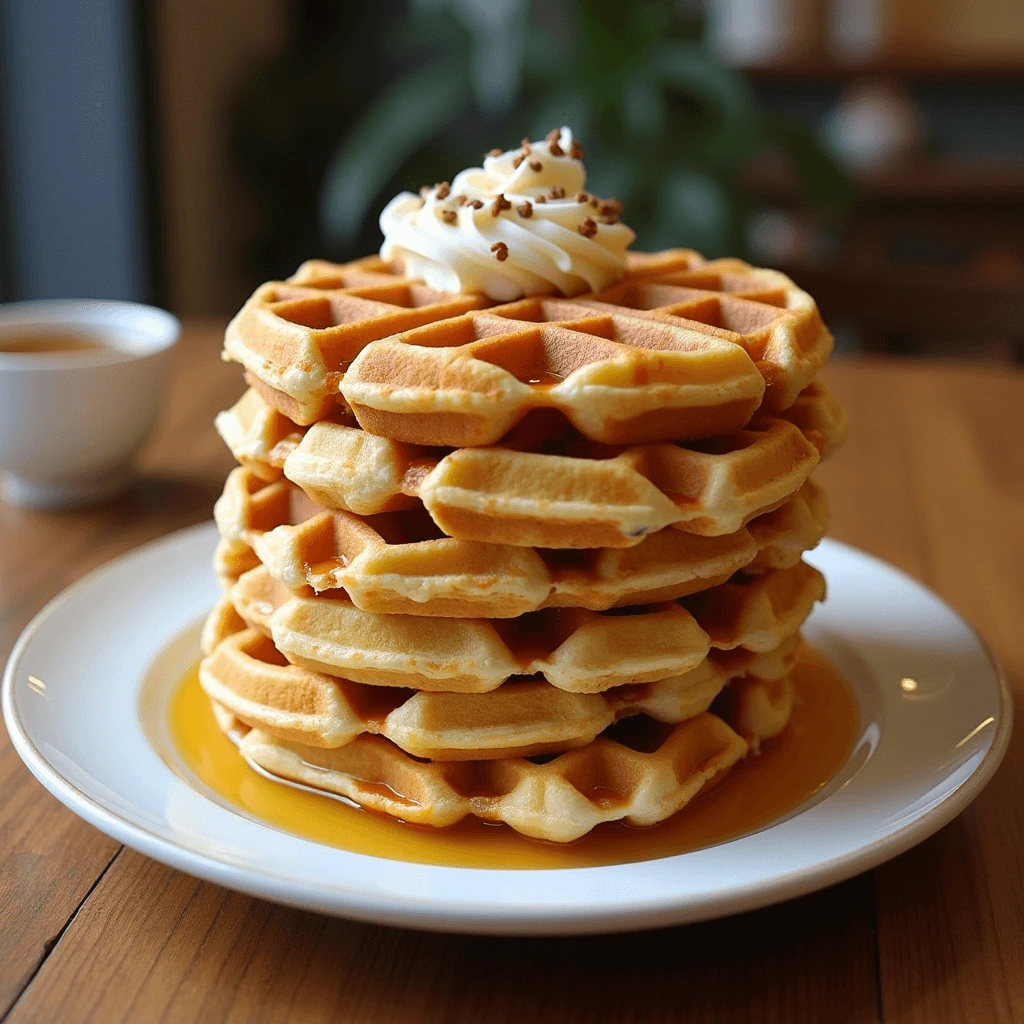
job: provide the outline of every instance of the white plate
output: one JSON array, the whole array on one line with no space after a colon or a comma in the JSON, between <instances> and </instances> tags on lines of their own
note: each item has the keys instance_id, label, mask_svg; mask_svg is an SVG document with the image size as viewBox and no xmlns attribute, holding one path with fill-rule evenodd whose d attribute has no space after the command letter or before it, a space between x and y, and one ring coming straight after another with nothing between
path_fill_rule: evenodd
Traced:
<instances>
[{"instance_id":1,"label":"white plate","mask_svg":"<svg viewBox=\"0 0 1024 1024\"><path fill-rule=\"evenodd\" d=\"M51 602L29 625L12 653L3 681L3 712L13 743L33 774L61 801L100 830L158 860L210 881L278 902L341 916L428 929L509 934L570 934L651 927L699 920L767 905L840 881L900 853L946 824L974 798L996 769L1007 746L1011 720L1010 694L997 666L973 630L936 596L897 569L845 545L827 541L807 557L828 577L829 599L816 610L806 629L809 639L837 663L854 690L861 709L861 730L854 752L835 780L809 804L762 831L704 850L643 862L602 867L515 871L435 867L350 853L278 831L208 797L170 769L147 740L138 711L139 686L156 658L169 678L176 678L198 655L196 624L218 595L209 566L217 534L209 523L144 546L89 575ZM917 680L913 692L900 687L903 679Z\"/></svg>"}]
</instances>

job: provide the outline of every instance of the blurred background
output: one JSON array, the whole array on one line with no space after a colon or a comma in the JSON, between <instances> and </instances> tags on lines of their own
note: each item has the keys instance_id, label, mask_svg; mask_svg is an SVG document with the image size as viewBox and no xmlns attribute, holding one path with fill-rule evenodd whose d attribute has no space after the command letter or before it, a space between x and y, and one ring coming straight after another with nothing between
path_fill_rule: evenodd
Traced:
<instances>
[{"instance_id":1,"label":"blurred background","mask_svg":"<svg viewBox=\"0 0 1024 1024\"><path fill-rule=\"evenodd\" d=\"M586 145L590 188L623 199L640 248L686 246L782 268L816 296L842 349L1024 360L1024 4L1017 0L703 0L288 0L0 0L0 300L72 296L156 301L183 317L224 317L262 280L285 276L308 257L352 258L378 249L378 210L397 191L450 177L489 149L568 123Z\"/></svg>"}]
</instances>

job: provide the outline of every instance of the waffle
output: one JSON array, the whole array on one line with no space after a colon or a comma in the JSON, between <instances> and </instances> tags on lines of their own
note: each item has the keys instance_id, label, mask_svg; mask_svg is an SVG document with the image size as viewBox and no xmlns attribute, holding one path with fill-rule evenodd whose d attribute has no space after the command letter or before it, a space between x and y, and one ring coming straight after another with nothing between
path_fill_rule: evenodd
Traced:
<instances>
[{"instance_id":1,"label":"waffle","mask_svg":"<svg viewBox=\"0 0 1024 1024\"><path fill-rule=\"evenodd\" d=\"M639 544L646 535L670 525L690 533L712 536L736 532L753 518L777 507L798 489L818 463L822 430L811 429L807 438L792 423L779 419L760 419L756 425L725 438L686 446L665 444L612 448L539 434L527 445L514 438L501 448L459 449L444 456L429 448L395 442L337 422L320 422L301 434L289 430L287 421L249 390L234 408L218 416L218 427L242 464L263 481L279 480L282 471L321 506L367 515L424 505L444 534L468 540L555 548L622 547ZM261 461L252 460L256 451L266 453Z\"/></svg>"},{"instance_id":2,"label":"waffle","mask_svg":"<svg viewBox=\"0 0 1024 1024\"><path fill-rule=\"evenodd\" d=\"M584 746L619 719L645 714L662 722L677 723L705 711L729 680L746 676L757 656L720 664L711 656L684 675L644 684L624 686L595 694L567 693L542 680L523 680L483 694L425 692L368 686L288 664L269 639L256 631L244 628L220 641L200 666L200 682L211 699L246 725L259 729L276 739L317 747L340 747L365 734L382 735L411 755L436 760L456 760L532 756ZM787 658L791 669L795 651Z\"/></svg>"},{"instance_id":3,"label":"waffle","mask_svg":"<svg viewBox=\"0 0 1024 1024\"><path fill-rule=\"evenodd\" d=\"M252 764L273 776L350 799L360 805L414 823L444 828L472 814L486 821L504 822L527 836L565 843L585 835L600 822L623 820L635 826L651 826L677 812L705 788L715 782L750 751L752 745L718 716L705 712L667 729L640 718L641 728L615 738L603 734L590 743L540 764L521 758L424 762L411 757L384 737L365 735L340 748L318 748L277 740L258 729L236 728L242 754ZM749 683L745 698L751 723L761 720L772 727L792 710L792 687L787 677L781 684Z\"/></svg>"},{"instance_id":4,"label":"waffle","mask_svg":"<svg viewBox=\"0 0 1024 1024\"><path fill-rule=\"evenodd\" d=\"M253 549L247 546L237 547L221 539L216 546L213 564L214 570L224 589L229 588L244 574L263 565Z\"/></svg>"},{"instance_id":5,"label":"waffle","mask_svg":"<svg viewBox=\"0 0 1024 1024\"><path fill-rule=\"evenodd\" d=\"M310 424L338 409L337 384L346 365L369 342L428 323L458 315L487 304L485 297L439 292L396 275L376 257L339 266L318 261L307 262L286 282L270 282L259 287L229 324L225 335L224 357L244 365L248 382L272 405L297 424Z\"/></svg>"},{"instance_id":6,"label":"waffle","mask_svg":"<svg viewBox=\"0 0 1024 1024\"><path fill-rule=\"evenodd\" d=\"M232 321L225 336L224 357L244 364L247 380L273 406L297 423L308 424L332 413L339 406L338 386L346 367L367 343L490 305L485 297L438 292L401 276L376 256L343 265L310 260L285 282L269 282L258 289ZM630 253L624 281L598 296L583 296L561 306L573 321L595 317L604 323L581 331L592 336L625 319L640 320L654 336L660 324L703 339L710 353L726 340L748 352L764 382L763 408L772 412L787 408L829 355L833 343L810 297L779 272L754 268L738 260L707 261L692 251L674 250L655 254ZM607 430L623 418L623 404L637 406L644 388L620 388L604 374L590 388L595 402L579 411L591 419L608 419ZM727 429L700 416L686 416L686 405L669 416L654 407L647 422L633 425L649 431L662 424L657 439L665 439L666 424L702 420L709 428L707 434L677 434L671 440L726 433L745 424L744 420ZM536 314L538 300L525 300L488 311L486 319L547 319ZM442 429L434 408L419 423L414 441L420 442L423 429ZM565 387L544 390L541 401L558 404L569 397ZM530 382L512 373L515 383L504 381L522 399L541 394L531 388L525 397L521 388ZM640 362L661 366L665 361L649 352ZM595 407L606 397L616 399L607 411ZM510 333L498 323L490 333ZM460 392L447 396L458 405ZM508 354L515 346L498 345ZM628 441L653 439L651 434Z\"/></svg>"},{"instance_id":7,"label":"waffle","mask_svg":"<svg viewBox=\"0 0 1024 1024\"><path fill-rule=\"evenodd\" d=\"M234 607L229 592L225 590L205 619L201 635L201 649L204 655L210 655L222 640L247 628L246 624Z\"/></svg>"},{"instance_id":8,"label":"waffle","mask_svg":"<svg viewBox=\"0 0 1024 1024\"><path fill-rule=\"evenodd\" d=\"M698 270L624 281L597 296L571 300L527 299L415 330L367 345L345 373L339 388L364 429L405 442L459 447L494 443L533 407L557 407L587 438L613 444L712 437L742 428L759 405L772 412L790 407L830 354L833 342L811 298L782 275L730 260L708 263Z\"/></svg>"},{"instance_id":9,"label":"waffle","mask_svg":"<svg viewBox=\"0 0 1024 1024\"><path fill-rule=\"evenodd\" d=\"M251 548L273 577L294 591L310 585L317 592L344 589L357 608L384 614L507 618L545 607L578 607L598 610L674 599L719 584L763 555L762 561L781 563L796 534L758 524L761 547L746 528L720 537L703 537L666 529L650 535L633 548L574 551L551 551L444 537L422 509L364 517L315 505L302 490L283 480L267 485L241 468L233 471L214 510L226 550L247 560L246 548ZM802 492L791 501L805 505ZM817 535L804 535L804 540L817 542Z\"/></svg>"},{"instance_id":10,"label":"waffle","mask_svg":"<svg viewBox=\"0 0 1024 1024\"><path fill-rule=\"evenodd\" d=\"M737 579L683 599L683 603L708 635L711 645L716 649L730 650L741 646L751 651L768 652L778 647L786 637L794 635L811 611L815 603L825 599L825 579L818 570L801 561L789 568L771 570L759 575L738 574Z\"/></svg>"},{"instance_id":11,"label":"waffle","mask_svg":"<svg viewBox=\"0 0 1024 1024\"><path fill-rule=\"evenodd\" d=\"M381 615L361 610L345 598L290 592L261 567L244 574L229 591L234 608L247 625L272 638L277 649L294 665L372 685L405 687L419 690L481 693L496 689L514 675L541 675L557 688L577 693L593 693L632 683L650 682L691 671L707 656L713 640L692 613L679 603L666 602L605 615L578 608L551 609L503 621L469 618L430 618L402 615ZM796 632L823 590L820 574L802 563L759 580L728 585L741 592L716 601L709 597L694 606L715 633L715 644L726 653L741 648L748 652L765 652L779 647Z\"/></svg>"},{"instance_id":12,"label":"waffle","mask_svg":"<svg viewBox=\"0 0 1024 1024\"><path fill-rule=\"evenodd\" d=\"M280 478L285 462L308 431L308 427L300 426L264 400L258 391L250 388L233 407L218 414L215 424L224 441L239 462L267 481ZM750 422L750 429L763 429L764 419L785 419L795 424L817 448L822 460L845 441L847 430L847 414L835 397L824 384L815 380L800 393L796 402L786 410L769 414L758 412ZM384 461L375 465L353 460L358 457L352 449L342 446L333 451L329 447L324 453L344 459L347 472L363 471L372 476L386 470L391 471L406 459L415 464L422 461L426 467L421 476L441 457L434 449L403 445L362 432L364 443L376 445L370 450ZM316 471L321 485L329 489L342 490L343 482L328 463L321 461ZM552 432L544 426L531 437L534 446L548 448L559 436L559 431ZM370 500L399 502L392 507L402 507L402 492L393 489ZM334 413L331 422L353 427L356 421L350 415ZM526 450L530 445L512 443L517 439L513 435L502 440L505 446ZM350 510L368 514L389 509L374 505Z\"/></svg>"},{"instance_id":13,"label":"waffle","mask_svg":"<svg viewBox=\"0 0 1024 1024\"><path fill-rule=\"evenodd\" d=\"M818 449L791 424L774 419L725 437L688 446L665 444L638 445L620 451L594 448L568 456L493 448L455 450L413 486L443 533L464 538L565 548L634 546L666 526L708 538L734 534L756 517L779 507L799 490L819 461ZM286 471L308 487L307 461L301 444Z\"/></svg>"},{"instance_id":14,"label":"waffle","mask_svg":"<svg viewBox=\"0 0 1024 1024\"><path fill-rule=\"evenodd\" d=\"M482 619L432 619L410 616L382 616L362 611L345 598L292 593L274 580L262 566L243 575L229 592L235 609L245 622L270 637L292 664L374 685L407 687L421 690L478 693L495 689L513 675L541 675L558 688L573 692L599 692L617 685L654 681L694 669L710 651L709 640L689 613L676 604L657 606L641 615L603 615L581 609L555 609L497 623Z\"/></svg>"},{"instance_id":15,"label":"waffle","mask_svg":"<svg viewBox=\"0 0 1024 1024\"><path fill-rule=\"evenodd\" d=\"M215 427L236 460L253 474L268 482L279 479L283 472L274 453L282 442L289 442L288 447L294 447L301 441L305 430L263 399L256 389L250 387L233 407L218 414L215 419Z\"/></svg>"},{"instance_id":16,"label":"waffle","mask_svg":"<svg viewBox=\"0 0 1024 1024\"><path fill-rule=\"evenodd\" d=\"M670 322L695 321L745 347L767 384L762 408L772 412L788 408L802 389L806 387L831 354L834 340L822 321L813 298L778 271L756 268L736 258L707 261L691 250L670 250L655 254L630 253L624 279L595 298L582 300L604 312L611 306L622 306L644 316Z\"/></svg>"},{"instance_id":17,"label":"waffle","mask_svg":"<svg viewBox=\"0 0 1024 1024\"><path fill-rule=\"evenodd\" d=\"M275 740L260 730L248 731L239 747L246 759L271 775L349 799L366 809L382 812L409 822L440 827L451 825L471 814L487 821L504 822L525 835L557 842L575 841L599 823L624 819L632 825L653 825L678 811L704 788L748 753L748 743L722 720L706 712L674 727L656 749L648 753L603 737L541 765L519 758L472 761L418 761L381 736L362 736L341 748L323 749Z\"/></svg>"},{"instance_id":18,"label":"waffle","mask_svg":"<svg viewBox=\"0 0 1024 1024\"><path fill-rule=\"evenodd\" d=\"M796 426L819 448L822 458L845 442L848 431L848 415L838 400L825 385L815 379L802 390L792 405L780 414Z\"/></svg>"},{"instance_id":19,"label":"waffle","mask_svg":"<svg viewBox=\"0 0 1024 1024\"><path fill-rule=\"evenodd\" d=\"M731 689L731 704L730 721L738 733L749 743L752 754L759 752L761 741L770 739L781 733L789 723L795 698L794 689L791 678L787 675L770 681L748 676L736 680Z\"/></svg>"},{"instance_id":20,"label":"waffle","mask_svg":"<svg viewBox=\"0 0 1024 1024\"><path fill-rule=\"evenodd\" d=\"M765 383L742 346L682 325L624 315L601 315L586 306L562 300L531 299L435 323L366 345L344 374L339 389L362 427L372 433L415 444L460 447L494 444L533 409L549 407L559 410L587 438L610 445L683 440L727 434L743 427L761 403Z\"/></svg>"},{"instance_id":21,"label":"waffle","mask_svg":"<svg viewBox=\"0 0 1024 1024\"><path fill-rule=\"evenodd\" d=\"M758 548L758 556L743 569L748 573L761 573L771 569L789 568L799 562L804 552L815 548L827 531L828 523L828 507L826 491L810 478L794 497L776 510L760 516L748 523L748 529Z\"/></svg>"},{"instance_id":22,"label":"waffle","mask_svg":"<svg viewBox=\"0 0 1024 1024\"><path fill-rule=\"evenodd\" d=\"M512 617L540 607L574 606L595 609L672 599L723 581L755 558L759 551L747 530L720 537L701 537L672 530L660 531L633 548L574 552L557 552L443 537L425 512L387 513L369 517L322 509L295 486L281 481L251 490L253 480L243 467L232 473L214 512L224 540L235 550L250 545L271 574L293 590L309 584L317 591L344 588L357 606L370 611L419 615Z\"/></svg>"}]
</instances>

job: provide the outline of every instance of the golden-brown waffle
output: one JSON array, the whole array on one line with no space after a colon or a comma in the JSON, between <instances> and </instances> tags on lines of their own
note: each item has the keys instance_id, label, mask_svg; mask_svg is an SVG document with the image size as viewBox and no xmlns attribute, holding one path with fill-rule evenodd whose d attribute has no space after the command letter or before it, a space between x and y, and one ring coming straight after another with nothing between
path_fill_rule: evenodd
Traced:
<instances>
[{"instance_id":1,"label":"golden-brown waffle","mask_svg":"<svg viewBox=\"0 0 1024 1024\"><path fill-rule=\"evenodd\" d=\"M757 517L748 524L748 529L759 549L757 557L744 568L746 573L760 573L772 569L788 568L799 562L804 552L815 548L827 531L829 517L826 491L811 478L794 497L776 510Z\"/></svg>"},{"instance_id":2,"label":"golden-brown waffle","mask_svg":"<svg viewBox=\"0 0 1024 1024\"><path fill-rule=\"evenodd\" d=\"M276 739L317 747L338 747L366 733L384 736L413 756L441 760L523 757L566 750L585 745L618 720L642 714L671 725L704 712L727 683L756 670L757 655L720 664L711 655L687 674L649 683L623 686L596 694L568 693L542 680L522 680L482 694L427 692L369 686L291 665L275 649L271 640L254 630L244 629L222 639L200 665L200 681L210 698L251 728L259 728ZM796 656L795 649L786 656L790 670Z\"/></svg>"},{"instance_id":3,"label":"golden-brown waffle","mask_svg":"<svg viewBox=\"0 0 1024 1024\"><path fill-rule=\"evenodd\" d=\"M748 354L737 344L685 326L627 315L600 315L587 306L561 300L535 299L430 324L367 345L346 370L339 389L364 430L408 443L461 447L494 444L534 408L556 408L587 438L609 445L714 437L743 428L760 404L765 384Z\"/></svg>"},{"instance_id":4,"label":"golden-brown waffle","mask_svg":"<svg viewBox=\"0 0 1024 1024\"><path fill-rule=\"evenodd\" d=\"M277 649L295 665L369 684L435 691L479 693L495 689L514 675L541 675L558 688L591 694L629 683L648 682L689 672L707 656L713 641L690 612L674 601L632 608L623 613L601 614L577 608L552 609L507 620L382 615L357 609L348 599L293 592L278 584L262 566L243 575L229 592L234 608L248 626L272 638ZM762 652L778 648L796 633L823 589L818 572L802 564L783 570L774 570L765 583L729 584L744 594L695 605L716 635L714 643L726 653L733 648Z\"/></svg>"},{"instance_id":5,"label":"golden-brown waffle","mask_svg":"<svg viewBox=\"0 0 1024 1024\"><path fill-rule=\"evenodd\" d=\"M638 826L652 825L674 814L748 753L748 743L719 717L706 712L673 727L654 750L634 749L605 735L540 765L522 758L425 762L415 759L383 737L365 735L340 748L319 748L275 740L260 730L251 730L241 739L240 751L251 763L273 776L350 799L364 808L389 814L405 821L437 827L449 826L471 814L488 821L502 821L525 835L557 842L572 842L602 822L623 820Z\"/></svg>"},{"instance_id":6,"label":"golden-brown waffle","mask_svg":"<svg viewBox=\"0 0 1024 1024\"><path fill-rule=\"evenodd\" d=\"M735 260L721 260L693 270L626 279L599 295L572 300L528 299L435 324L367 345L346 372L339 387L364 429L399 440L428 445L468 446L494 443L532 408L558 407L587 438L613 444L712 437L742 428L759 404L769 411L787 409L829 356L833 343L811 297L778 272L757 270Z\"/></svg>"},{"instance_id":7,"label":"golden-brown waffle","mask_svg":"<svg viewBox=\"0 0 1024 1024\"><path fill-rule=\"evenodd\" d=\"M828 523L828 506L825 491L810 478L793 497L777 510L760 516L748 524L748 530L758 549L756 557L743 568L745 572L758 573L773 569L789 568L798 562L805 551L813 549L825 534ZM256 552L248 545L239 546L222 539L217 546L214 562L215 571L226 588L234 583L241 575L262 564Z\"/></svg>"},{"instance_id":8,"label":"golden-brown waffle","mask_svg":"<svg viewBox=\"0 0 1024 1024\"><path fill-rule=\"evenodd\" d=\"M708 330L722 331L750 354L767 384L762 408L768 412L788 408L802 389L806 387L831 354L834 340L822 321L813 298L778 271L753 267L738 259L705 260L691 250L670 250L652 254L630 253L627 274L619 284L584 302L604 312L615 306L627 307L640 315L668 322L700 322Z\"/></svg>"},{"instance_id":9,"label":"golden-brown waffle","mask_svg":"<svg viewBox=\"0 0 1024 1024\"><path fill-rule=\"evenodd\" d=\"M683 599L682 603L694 616L700 626L708 635L712 647L723 650L730 650L741 646L751 651L768 652L777 648L786 637L794 635L810 613L815 603L825 599L825 579L819 571L800 560L790 568L770 570L760 575L739 574L734 580Z\"/></svg>"},{"instance_id":10,"label":"golden-brown waffle","mask_svg":"<svg viewBox=\"0 0 1024 1024\"><path fill-rule=\"evenodd\" d=\"M373 257L341 266L310 260L285 282L270 282L259 287L230 323L225 334L224 356L245 366L248 381L274 406L296 423L310 424L338 408L337 384L346 366L367 342L489 304L483 296L446 294L396 275L380 260Z\"/></svg>"},{"instance_id":11,"label":"golden-brown waffle","mask_svg":"<svg viewBox=\"0 0 1024 1024\"><path fill-rule=\"evenodd\" d=\"M616 606L667 600L722 582L756 558L758 549L747 530L719 537L704 537L663 529L633 548L586 551L550 551L444 537L423 510L364 517L315 505L302 490L284 481L266 485L241 468L233 471L214 511L223 538L234 551L250 545L272 575L293 590L309 585L318 591L344 588L357 607L381 613L508 618L542 607L580 607L601 610Z\"/></svg>"},{"instance_id":12,"label":"golden-brown waffle","mask_svg":"<svg viewBox=\"0 0 1024 1024\"><path fill-rule=\"evenodd\" d=\"M263 399L259 392L250 388L233 407L218 414L216 421L217 429L237 460L267 480L279 479L287 459L309 429L297 424ZM824 384L816 380L807 386L788 409L770 414L758 412L751 421L750 429L762 429L764 419L785 419L797 426L818 449L822 460L845 441L847 429L847 414L835 397ZM406 457L402 452L413 453L413 462L423 458L429 470L441 456L436 449L404 445L363 432L365 443L378 443L389 465ZM564 431L558 424L540 423L540 429L525 431L530 443L520 441L523 432L514 432L502 440L502 446L525 450L557 444ZM353 428L355 420L349 413L334 413L329 421ZM389 508L369 506L350 510L368 514ZM327 477L328 485L339 486L331 477ZM378 473L380 467L367 467ZM351 468L362 468L360 462Z\"/></svg>"},{"instance_id":13,"label":"golden-brown waffle","mask_svg":"<svg viewBox=\"0 0 1024 1024\"><path fill-rule=\"evenodd\" d=\"M343 266L312 260L285 282L271 282L260 287L230 324L225 339L225 357L243 363L247 379L269 403L298 423L308 424L329 414L339 405L338 384L347 365L367 343L489 305L484 297L440 293L401 277L375 256ZM754 268L737 260L706 261L693 251L671 250L664 253L629 255L629 269L623 281L599 296L583 296L563 305L560 316L603 319L604 324L583 329L583 334L606 331L622 318L644 321L655 335L658 323L702 336L711 350L724 340L742 347L754 361L766 385L763 409L774 412L788 407L831 352L832 341L810 297L779 272ZM613 430L631 404L635 413L644 389L623 389L619 364L596 380L594 395L614 399L609 409L569 403L602 430ZM670 415L656 407L666 403L647 394L654 405L643 437L631 434L628 440L671 439L719 434L744 425L743 419L729 429L705 417L706 431L687 421L686 405ZM500 316L544 320L534 298L487 311L486 320ZM452 430L454 422L437 422L436 408L422 421L413 440L424 438L423 431ZM684 428L683 434L667 434L669 421ZM513 381L528 387L531 377L513 374ZM448 400L467 406L464 395L453 393ZM509 333L508 326L494 324L490 333ZM561 404L564 387L550 404ZM523 333L521 319L511 331ZM698 376L692 381L695 386L707 383ZM687 401L680 391L676 401Z\"/></svg>"},{"instance_id":14,"label":"golden-brown waffle","mask_svg":"<svg viewBox=\"0 0 1024 1024\"><path fill-rule=\"evenodd\" d=\"M469 540L550 548L621 547L637 545L646 535L670 525L687 532L710 536L735 532L755 517L777 507L802 485L819 460L820 429L810 430L810 440L786 420L761 418L755 426L724 438L684 445L654 444L620 449L555 437L508 438L502 447L459 449L447 454L386 439L338 422L322 421L302 433L249 390L234 408L220 415L217 425L241 463L266 482L286 476L322 506L366 515L413 507L421 500L444 534ZM264 452L264 461L254 463L254 452Z\"/></svg>"},{"instance_id":15,"label":"golden-brown waffle","mask_svg":"<svg viewBox=\"0 0 1024 1024\"><path fill-rule=\"evenodd\" d=\"M824 457L828 453L844 444L848 433L848 414L832 392L818 380L814 380L802 390L795 401L782 415L801 430L809 440L816 444ZM755 419L755 423L761 418L760 414Z\"/></svg>"},{"instance_id":16,"label":"golden-brown waffle","mask_svg":"<svg viewBox=\"0 0 1024 1024\"><path fill-rule=\"evenodd\" d=\"M214 510L226 550L243 557L249 546L274 577L293 591L310 585L317 592L344 589L358 608L379 613L453 617L480 616L505 619L544 607L578 607L598 610L674 599L721 583L765 553L767 562L784 562L794 531L759 527L760 547L747 529L719 537L703 537L668 529L654 533L632 548L554 551L444 537L423 509L361 517L345 511L324 509L287 481L265 484L242 467L232 472ZM807 503L802 493L791 500L802 506ZM817 535L802 538L817 543Z\"/></svg>"},{"instance_id":17,"label":"golden-brown waffle","mask_svg":"<svg viewBox=\"0 0 1024 1024\"><path fill-rule=\"evenodd\" d=\"M302 441L307 428L297 424L267 402L255 388L249 388L230 409L220 412L215 419L215 427L238 462L260 478L268 482L281 478L284 457ZM343 412L339 407L325 424L346 424L352 429L355 425L354 417Z\"/></svg>"},{"instance_id":18,"label":"golden-brown waffle","mask_svg":"<svg viewBox=\"0 0 1024 1024\"><path fill-rule=\"evenodd\" d=\"M446 456L423 478L404 489L415 489L437 524L447 534L471 539L563 548L634 546L666 526L708 538L736 533L756 517L779 507L797 493L819 461L818 450L794 425L782 420L763 421L757 429L746 429L719 439L688 444L647 444L624 449L574 449L567 455L527 452L506 448L459 449ZM307 452L316 447L318 437L297 447L285 472L304 486L309 481Z\"/></svg>"},{"instance_id":19,"label":"golden-brown waffle","mask_svg":"<svg viewBox=\"0 0 1024 1024\"><path fill-rule=\"evenodd\" d=\"M262 566L243 574L230 590L231 602L246 624L273 638L275 645L291 662L313 670L370 684L426 690L477 693L493 690L514 675L541 675L554 685L569 692L597 692L627 683L648 682L691 671L711 649L707 637L689 613L676 603L656 606L639 615L603 615L581 609L553 609L505 621L375 614L358 609L344 597L293 593L276 582Z\"/></svg>"},{"instance_id":20,"label":"golden-brown waffle","mask_svg":"<svg viewBox=\"0 0 1024 1024\"><path fill-rule=\"evenodd\" d=\"M791 678L787 675L774 680L766 680L749 675L735 681L731 688L731 705L729 719L734 729L747 740L753 753L757 753L762 740L771 739L783 731L789 722L794 705L795 693Z\"/></svg>"}]
</instances>

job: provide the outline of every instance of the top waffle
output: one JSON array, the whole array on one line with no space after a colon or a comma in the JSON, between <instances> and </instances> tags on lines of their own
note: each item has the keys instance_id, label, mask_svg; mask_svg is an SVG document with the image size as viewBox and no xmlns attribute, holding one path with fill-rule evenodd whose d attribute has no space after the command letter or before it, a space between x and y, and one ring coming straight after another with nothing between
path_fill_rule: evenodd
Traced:
<instances>
[{"instance_id":1,"label":"top waffle","mask_svg":"<svg viewBox=\"0 0 1024 1024\"><path fill-rule=\"evenodd\" d=\"M768 412L788 408L831 352L832 342L811 298L783 275L730 260L707 261L688 250L656 254L633 254L626 278L607 292L571 300L531 299L488 309L484 297L441 293L395 275L377 258L341 266L317 262L305 264L291 280L261 286L229 326L225 341L225 357L244 363L249 381L274 407L303 426L329 415L345 397L366 430L402 441L456 447L493 443L533 408L556 407L589 439L614 444L688 440L740 430L759 406Z\"/></svg>"},{"instance_id":2,"label":"top waffle","mask_svg":"<svg viewBox=\"0 0 1024 1024\"><path fill-rule=\"evenodd\" d=\"M684 324L640 318L622 310L607 313L576 302L534 299L440 322L367 345L342 377L341 391L364 430L410 443L462 447L495 443L533 408L558 408L586 438L610 444L681 440L728 434L743 427L761 403L766 385L748 354L730 339L709 335Z\"/></svg>"},{"instance_id":3,"label":"top waffle","mask_svg":"<svg viewBox=\"0 0 1024 1024\"><path fill-rule=\"evenodd\" d=\"M249 381L268 401L296 423L308 424L323 418L338 407L337 384L345 367L368 342L489 304L484 296L446 294L396 275L377 256L343 265L308 260L287 282L270 282L260 286L226 328L223 357L243 364Z\"/></svg>"}]
</instances>

